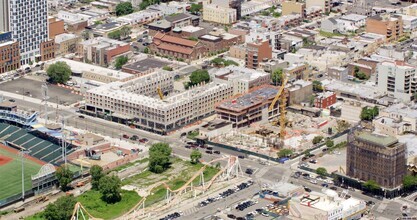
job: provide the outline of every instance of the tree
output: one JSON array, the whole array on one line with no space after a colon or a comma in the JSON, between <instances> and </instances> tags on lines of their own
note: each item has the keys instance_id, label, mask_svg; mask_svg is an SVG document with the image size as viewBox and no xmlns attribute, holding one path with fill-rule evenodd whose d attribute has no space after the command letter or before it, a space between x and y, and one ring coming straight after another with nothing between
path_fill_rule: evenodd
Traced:
<instances>
[{"instance_id":1,"label":"tree","mask_svg":"<svg viewBox=\"0 0 417 220\"><path fill-rule=\"evenodd\" d=\"M319 167L316 169L316 173L321 176L326 176L327 174L327 170L323 167Z\"/></svg>"},{"instance_id":2,"label":"tree","mask_svg":"<svg viewBox=\"0 0 417 220\"><path fill-rule=\"evenodd\" d=\"M119 3L116 7L115 11L117 16L121 16L126 15L133 13L134 9L133 11L133 7L131 3L132 2L121 2L123 3Z\"/></svg>"},{"instance_id":3,"label":"tree","mask_svg":"<svg viewBox=\"0 0 417 220\"><path fill-rule=\"evenodd\" d=\"M273 84L277 86L282 84L283 78L283 70L282 68L278 68L278 69L273 72L272 71L271 77Z\"/></svg>"},{"instance_id":4,"label":"tree","mask_svg":"<svg viewBox=\"0 0 417 220\"><path fill-rule=\"evenodd\" d=\"M336 129L338 133L340 133L346 130L350 127L350 125L347 121L343 120L337 120Z\"/></svg>"},{"instance_id":5,"label":"tree","mask_svg":"<svg viewBox=\"0 0 417 220\"><path fill-rule=\"evenodd\" d=\"M128 26L122 26L124 27L120 28L119 33L120 31L120 39L126 39L131 33L131 28Z\"/></svg>"},{"instance_id":6,"label":"tree","mask_svg":"<svg viewBox=\"0 0 417 220\"><path fill-rule=\"evenodd\" d=\"M110 204L118 202L121 200L121 193L120 195L121 189L121 181L118 176L113 175L111 176L105 176L100 179L99 184L99 190L102 194L102 200Z\"/></svg>"},{"instance_id":7,"label":"tree","mask_svg":"<svg viewBox=\"0 0 417 220\"><path fill-rule=\"evenodd\" d=\"M173 71L173 68L169 66L165 66L161 69L168 71Z\"/></svg>"},{"instance_id":8,"label":"tree","mask_svg":"<svg viewBox=\"0 0 417 220\"><path fill-rule=\"evenodd\" d=\"M198 38L194 37L195 36L191 36L187 39L193 41L198 41Z\"/></svg>"},{"instance_id":9,"label":"tree","mask_svg":"<svg viewBox=\"0 0 417 220\"><path fill-rule=\"evenodd\" d=\"M48 73L49 80L55 83L66 83L70 78L72 72L70 67L67 63L62 61L59 61L55 63L50 65L47 70L47 75Z\"/></svg>"},{"instance_id":10,"label":"tree","mask_svg":"<svg viewBox=\"0 0 417 220\"><path fill-rule=\"evenodd\" d=\"M67 196L64 196L59 198L53 203L48 204L44 211L43 216L46 220L57 220L70 219L72 215L72 212L76 203L76 198L71 195Z\"/></svg>"},{"instance_id":11,"label":"tree","mask_svg":"<svg viewBox=\"0 0 417 220\"><path fill-rule=\"evenodd\" d=\"M313 91L317 92L321 92L323 91L323 87L321 82L317 80L314 80L313 83Z\"/></svg>"},{"instance_id":12,"label":"tree","mask_svg":"<svg viewBox=\"0 0 417 220\"><path fill-rule=\"evenodd\" d=\"M145 47L143 52L146 54L148 54L150 52L148 47Z\"/></svg>"},{"instance_id":13,"label":"tree","mask_svg":"<svg viewBox=\"0 0 417 220\"><path fill-rule=\"evenodd\" d=\"M321 142L322 141L324 137L322 136L315 136L312 141L313 144L317 144Z\"/></svg>"},{"instance_id":14,"label":"tree","mask_svg":"<svg viewBox=\"0 0 417 220\"><path fill-rule=\"evenodd\" d=\"M198 163L199 163L199 161L202 157L202 156L201 152L197 150L193 150L190 155L191 163L195 164Z\"/></svg>"},{"instance_id":15,"label":"tree","mask_svg":"<svg viewBox=\"0 0 417 220\"><path fill-rule=\"evenodd\" d=\"M360 119L366 121L372 121L373 119L379 115L379 108L376 106L372 107L374 108L364 107L363 107L360 115Z\"/></svg>"},{"instance_id":16,"label":"tree","mask_svg":"<svg viewBox=\"0 0 417 220\"><path fill-rule=\"evenodd\" d=\"M157 143L152 145L149 149L149 170L152 172L157 173L161 173L170 167L170 157L172 150L167 143Z\"/></svg>"},{"instance_id":17,"label":"tree","mask_svg":"<svg viewBox=\"0 0 417 220\"><path fill-rule=\"evenodd\" d=\"M361 72L355 73L355 77L361 80L367 80L369 78L368 75L367 75L364 73L360 71Z\"/></svg>"},{"instance_id":18,"label":"tree","mask_svg":"<svg viewBox=\"0 0 417 220\"><path fill-rule=\"evenodd\" d=\"M203 6L202 4L197 4L193 3L192 5L191 3L190 10L189 9L190 13L195 14L197 14L202 10Z\"/></svg>"},{"instance_id":19,"label":"tree","mask_svg":"<svg viewBox=\"0 0 417 220\"><path fill-rule=\"evenodd\" d=\"M62 191L66 191L69 189L68 184L71 183L74 174L73 173L68 167L69 166L61 165L56 171L56 176L58 180L60 186L62 190Z\"/></svg>"},{"instance_id":20,"label":"tree","mask_svg":"<svg viewBox=\"0 0 417 220\"><path fill-rule=\"evenodd\" d=\"M403 182L403 187L406 189L412 189L416 187L417 185L417 176L407 175L405 177L404 175Z\"/></svg>"},{"instance_id":21,"label":"tree","mask_svg":"<svg viewBox=\"0 0 417 220\"><path fill-rule=\"evenodd\" d=\"M98 21L94 21L94 25L98 25L103 24L103 22L99 20Z\"/></svg>"},{"instance_id":22,"label":"tree","mask_svg":"<svg viewBox=\"0 0 417 220\"><path fill-rule=\"evenodd\" d=\"M114 30L116 31L109 32L107 36L111 39L113 39L120 40L121 36L121 34L120 30Z\"/></svg>"},{"instance_id":23,"label":"tree","mask_svg":"<svg viewBox=\"0 0 417 220\"><path fill-rule=\"evenodd\" d=\"M119 70L120 68L121 70L122 66L128 62L128 58L125 56L120 56L116 58L115 67L115 68Z\"/></svg>"},{"instance_id":24,"label":"tree","mask_svg":"<svg viewBox=\"0 0 417 220\"><path fill-rule=\"evenodd\" d=\"M326 143L325 144L327 148L332 148L334 145L334 141L330 139L326 140Z\"/></svg>"},{"instance_id":25,"label":"tree","mask_svg":"<svg viewBox=\"0 0 417 220\"><path fill-rule=\"evenodd\" d=\"M293 153L294 152L290 149L289 149L283 148L285 149L281 149L277 154L279 158L288 157L292 155Z\"/></svg>"},{"instance_id":26,"label":"tree","mask_svg":"<svg viewBox=\"0 0 417 220\"><path fill-rule=\"evenodd\" d=\"M207 70L197 70L191 73L190 78L189 86L191 86L199 84L202 82L204 82L206 83L210 81L210 77Z\"/></svg>"},{"instance_id":27,"label":"tree","mask_svg":"<svg viewBox=\"0 0 417 220\"><path fill-rule=\"evenodd\" d=\"M372 191L379 190L380 188L379 184L374 180L369 180L363 183L363 187L372 192Z\"/></svg>"},{"instance_id":28,"label":"tree","mask_svg":"<svg viewBox=\"0 0 417 220\"><path fill-rule=\"evenodd\" d=\"M90 187L94 190L98 190L99 188L99 183L100 179L104 176L103 169L102 167L97 165L93 165L90 169L90 174L92 178L91 181L92 187Z\"/></svg>"},{"instance_id":29,"label":"tree","mask_svg":"<svg viewBox=\"0 0 417 220\"><path fill-rule=\"evenodd\" d=\"M264 16L269 16L270 15L270 11L266 10L265 10L261 12L261 15Z\"/></svg>"}]
</instances>

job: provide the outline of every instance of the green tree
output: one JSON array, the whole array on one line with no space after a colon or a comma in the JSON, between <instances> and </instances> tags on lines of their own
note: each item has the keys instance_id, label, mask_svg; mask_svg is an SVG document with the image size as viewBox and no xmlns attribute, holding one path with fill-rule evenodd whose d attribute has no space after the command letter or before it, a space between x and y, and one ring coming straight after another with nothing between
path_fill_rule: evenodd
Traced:
<instances>
[{"instance_id":1,"label":"green tree","mask_svg":"<svg viewBox=\"0 0 417 220\"><path fill-rule=\"evenodd\" d=\"M187 39L193 41L198 41L198 38L194 37L195 36L191 36Z\"/></svg>"},{"instance_id":2,"label":"green tree","mask_svg":"<svg viewBox=\"0 0 417 220\"><path fill-rule=\"evenodd\" d=\"M273 12L272 16L276 18L280 17L281 15L281 13L277 12Z\"/></svg>"},{"instance_id":3,"label":"green tree","mask_svg":"<svg viewBox=\"0 0 417 220\"><path fill-rule=\"evenodd\" d=\"M319 167L316 169L316 173L321 176L326 176L327 174L327 170L323 167Z\"/></svg>"},{"instance_id":4,"label":"green tree","mask_svg":"<svg viewBox=\"0 0 417 220\"><path fill-rule=\"evenodd\" d=\"M369 180L363 183L363 187L369 191L373 192L374 191L379 190L380 188L379 184L374 180Z\"/></svg>"},{"instance_id":5,"label":"green tree","mask_svg":"<svg viewBox=\"0 0 417 220\"><path fill-rule=\"evenodd\" d=\"M334 145L334 141L330 139L326 140L325 144L327 148L332 148Z\"/></svg>"},{"instance_id":6,"label":"green tree","mask_svg":"<svg viewBox=\"0 0 417 220\"><path fill-rule=\"evenodd\" d=\"M71 69L69 65L65 62L61 61L59 61L55 63L50 65L47 70L47 75L48 73L49 80L55 83L65 83L70 79L71 73Z\"/></svg>"},{"instance_id":7,"label":"green tree","mask_svg":"<svg viewBox=\"0 0 417 220\"><path fill-rule=\"evenodd\" d=\"M53 203L48 204L44 211L43 215L44 219L49 220L59 220L70 219L72 215L72 212L76 203L76 198L71 195L67 196L63 196L59 198Z\"/></svg>"},{"instance_id":8,"label":"green tree","mask_svg":"<svg viewBox=\"0 0 417 220\"><path fill-rule=\"evenodd\" d=\"M269 12L271 11L265 10L261 12L261 15L264 16L268 16L272 13Z\"/></svg>"},{"instance_id":9,"label":"green tree","mask_svg":"<svg viewBox=\"0 0 417 220\"><path fill-rule=\"evenodd\" d=\"M403 187L406 189L412 189L416 187L417 185L417 176L407 175L405 177L404 175L403 182Z\"/></svg>"},{"instance_id":10,"label":"green tree","mask_svg":"<svg viewBox=\"0 0 417 220\"><path fill-rule=\"evenodd\" d=\"M161 69L168 71L173 71L173 68L169 66L165 66Z\"/></svg>"},{"instance_id":11,"label":"green tree","mask_svg":"<svg viewBox=\"0 0 417 220\"><path fill-rule=\"evenodd\" d=\"M94 24L97 25L103 24L103 22L99 20L98 21L94 21Z\"/></svg>"},{"instance_id":12,"label":"green tree","mask_svg":"<svg viewBox=\"0 0 417 220\"><path fill-rule=\"evenodd\" d=\"M193 150L190 155L191 163L195 164L198 163L199 163L199 161L202 157L202 156L201 152L197 150Z\"/></svg>"},{"instance_id":13,"label":"green tree","mask_svg":"<svg viewBox=\"0 0 417 220\"><path fill-rule=\"evenodd\" d=\"M172 150L167 143L157 143L152 145L149 149L149 170L152 172L157 173L161 173L170 167L170 157Z\"/></svg>"},{"instance_id":14,"label":"green tree","mask_svg":"<svg viewBox=\"0 0 417 220\"><path fill-rule=\"evenodd\" d=\"M286 157L288 157L292 155L293 153L294 152L290 149L283 148L285 149L281 149L277 154L279 158Z\"/></svg>"},{"instance_id":15,"label":"green tree","mask_svg":"<svg viewBox=\"0 0 417 220\"><path fill-rule=\"evenodd\" d=\"M118 202L121 200L121 193L120 195L121 189L121 181L118 176L113 175L111 176L105 176L100 179L99 184L99 190L102 194L102 200L110 204Z\"/></svg>"},{"instance_id":16,"label":"green tree","mask_svg":"<svg viewBox=\"0 0 417 220\"><path fill-rule=\"evenodd\" d=\"M360 115L360 119L366 121L372 121L373 119L379 115L379 108L376 106L372 107L374 108L364 107L363 107Z\"/></svg>"},{"instance_id":17,"label":"green tree","mask_svg":"<svg viewBox=\"0 0 417 220\"><path fill-rule=\"evenodd\" d=\"M336 125L336 129L338 133L340 133L346 130L350 127L350 125L347 121L343 120L337 120Z\"/></svg>"},{"instance_id":18,"label":"green tree","mask_svg":"<svg viewBox=\"0 0 417 220\"><path fill-rule=\"evenodd\" d=\"M355 77L361 80L367 80L368 78L368 76L364 73L360 71L361 72L355 73Z\"/></svg>"},{"instance_id":19,"label":"green tree","mask_svg":"<svg viewBox=\"0 0 417 220\"><path fill-rule=\"evenodd\" d=\"M73 173L68 167L69 166L61 165L56 171L56 176L58 180L60 186L62 190L63 191L67 191L69 188L68 184L71 183L74 174Z\"/></svg>"},{"instance_id":20,"label":"green tree","mask_svg":"<svg viewBox=\"0 0 417 220\"><path fill-rule=\"evenodd\" d=\"M317 80L314 80L313 83L313 91L317 92L321 92L323 91L323 87L321 82Z\"/></svg>"},{"instance_id":21,"label":"green tree","mask_svg":"<svg viewBox=\"0 0 417 220\"><path fill-rule=\"evenodd\" d=\"M120 40L121 38L121 34L120 30L114 30L116 31L109 32L107 36L111 39L113 39Z\"/></svg>"},{"instance_id":22,"label":"green tree","mask_svg":"<svg viewBox=\"0 0 417 220\"><path fill-rule=\"evenodd\" d=\"M203 6L202 4L197 4L193 3L192 5L191 3L190 10L189 9L190 13L195 14L196 14L202 10Z\"/></svg>"},{"instance_id":23,"label":"green tree","mask_svg":"<svg viewBox=\"0 0 417 220\"><path fill-rule=\"evenodd\" d=\"M128 57L124 56L120 56L116 58L115 67L115 68L119 70L120 68L121 70L122 66L128 62Z\"/></svg>"},{"instance_id":24,"label":"green tree","mask_svg":"<svg viewBox=\"0 0 417 220\"><path fill-rule=\"evenodd\" d=\"M190 76L189 86L197 85L198 84L202 82L208 83L210 81L210 77L208 71L206 70L197 70L193 72L192 73Z\"/></svg>"},{"instance_id":25,"label":"green tree","mask_svg":"<svg viewBox=\"0 0 417 220\"><path fill-rule=\"evenodd\" d=\"M273 72L272 71L271 77L273 84L277 86L282 84L283 78L283 70L282 68L278 68L278 69Z\"/></svg>"},{"instance_id":26,"label":"green tree","mask_svg":"<svg viewBox=\"0 0 417 220\"><path fill-rule=\"evenodd\" d=\"M131 3L132 2L121 2L123 3L119 3L116 7L115 11L117 16L121 16L126 15L133 13L134 9L133 11L133 7Z\"/></svg>"},{"instance_id":27,"label":"green tree","mask_svg":"<svg viewBox=\"0 0 417 220\"><path fill-rule=\"evenodd\" d=\"M94 190L98 190L99 188L99 183L100 179L104 176L103 169L102 167L97 165L93 165L90 169L90 173L92 180L91 178L91 183L92 187L90 187Z\"/></svg>"},{"instance_id":28,"label":"green tree","mask_svg":"<svg viewBox=\"0 0 417 220\"><path fill-rule=\"evenodd\" d=\"M127 38L131 33L131 28L128 26L122 26L124 27L120 28L119 33L120 31L120 39L122 39L122 40Z\"/></svg>"},{"instance_id":29,"label":"green tree","mask_svg":"<svg viewBox=\"0 0 417 220\"><path fill-rule=\"evenodd\" d=\"M148 47L145 47L143 52L146 54L150 53L150 51Z\"/></svg>"},{"instance_id":30,"label":"green tree","mask_svg":"<svg viewBox=\"0 0 417 220\"><path fill-rule=\"evenodd\" d=\"M322 136L315 136L312 141L313 144L317 144L321 142L322 141L324 137Z\"/></svg>"}]
</instances>

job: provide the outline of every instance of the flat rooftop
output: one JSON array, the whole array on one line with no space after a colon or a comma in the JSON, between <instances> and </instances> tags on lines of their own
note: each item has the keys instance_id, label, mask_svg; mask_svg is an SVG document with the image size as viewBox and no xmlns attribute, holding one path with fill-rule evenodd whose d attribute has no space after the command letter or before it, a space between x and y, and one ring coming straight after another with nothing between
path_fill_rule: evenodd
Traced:
<instances>
[{"instance_id":1,"label":"flat rooftop","mask_svg":"<svg viewBox=\"0 0 417 220\"><path fill-rule=\"evenodd\" d=\"M241 96L236 98L226 100L221 103L218 107L223 109L227 109L236 111L240 111L244 109L249 108L258 104L260 104L270 99L273 99L276 95L278 91L278 88L273 86L266 86L257 89Z\"/></svg>"},{"instance_id":2,"label":"flat rooftop","mask_svg":"<svg viewBox=\"0 0 417 220\"><path fill-rule=\"evenodd\" d=\"M152 69L162 68L170 64L169 62L165 62L158 59L152 58L145 58L147 59L140 60L130 64L123 66L123 69L129 69L141 72L145 72Z\"/></svg>"},{"instance_id":3,"label":"flat rooftop","mask_svg":"<svg viewBox=\"0 0 417 220\"><path fill-rule=\"evenodd\" d=\"M369 142L385 147L390 147L396 143L399 142L397 141L399 140L394 137L385 135L377 134L367 132L363 132L357 136L359 139L364 141Z\"/></svg>"}]
</instances>

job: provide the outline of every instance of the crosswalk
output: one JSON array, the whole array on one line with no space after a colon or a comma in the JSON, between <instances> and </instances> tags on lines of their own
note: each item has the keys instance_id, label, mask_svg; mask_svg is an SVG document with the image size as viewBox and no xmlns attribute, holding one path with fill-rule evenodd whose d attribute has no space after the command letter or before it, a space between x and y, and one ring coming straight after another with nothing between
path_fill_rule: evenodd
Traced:
<instances>
[{"instance_id":1,"label":"crosswalk","mask_svg":"<svg viewBox=\"0 0 417 220\"><path fill-rule=\"evenodd\" d=\"M187 209L183 211L183 216L188 216L195 213L199 210L199 207L194 206L192 207Z\"/></svg>"}]
</instances>

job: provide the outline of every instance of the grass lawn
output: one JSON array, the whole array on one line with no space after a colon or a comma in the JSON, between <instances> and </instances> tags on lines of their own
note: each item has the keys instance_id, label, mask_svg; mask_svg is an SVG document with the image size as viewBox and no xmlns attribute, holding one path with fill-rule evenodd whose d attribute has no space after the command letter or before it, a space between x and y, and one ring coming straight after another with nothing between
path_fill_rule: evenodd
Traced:
<instances>
[{"instance_id":1,"label":"grass lawn","mask_svg":"<svg viewBox=\"0 0 417 220\"><path fill-rule=\"evenodd\" d=\"M334 33L322 31L321 31L318 33L322 36L331 38L330 37L342 36L346 36L345 35L338 33Z\"/></svg>"},{"instance_id":2,"label":"grass lawn","mask_svg":"<svg viewBox=\"0 0 417 220\"><path fill-rule=\"evenodd\" d=\"M43 212L39 212L39 213L34 214L36 215L29 216L23 219L28 220L44 220L46 219L42 216Z\"/></svg>"},{"instance_id":3,"label":"grass lawn","mask_svg":"<svg viewBox=\"0 0 417 220\"><path fill-rule=\"evenodd\" d=\"M146 158L132 162L127 163L112 170L115 171L117 172L127 168L133 166L137 164L140 164L145 163L149 161L149 158Z\"/></svg>"},{"instance_id":4,"label":"grass lawn","mask_svg":"<svg viewBox=\"0 0 417 220\"><path fill-rule=\"evenodd\" d=\"M141 198L136 192L132 191L128 191L122 190L122 199L120 202L113 204L107 204L101 200L101 192L91 190L77 197L77 201L81 202L81 203L87 210L91 215L97 218L108 219L114 219L122 215L128 211L139 202Z\"/></svg>"},{"instance_id":5,"label":"grass lawn","mask_svg":"<svg viewBox=\"0 0 417 220\"><path fill-rule=\"evenodd\" d=\"M0 166L0 200L8 197L14 195L21 193L22 187L21 183L22 179L21 174L21 161L19 156L1 148L0 149L0 155L1 155L14 159L6 164ZM41 165L25 158L24 163L25 190L25 191L31 189L32 186L31 181L31 176L37 173L40 169Z\"/></svg>"},{"instance_id":6,"label":"grass lawn","mask_svg":"<svg viewBox=\"0 0 417 220\"><path fill-rule=\"evenodd\" d=\"M192 131L187 134L187 138L192 139L194 140L199 134L199 132L197 131Z\"/></svg>"}]
</instances>

